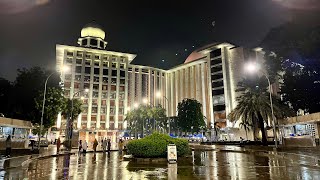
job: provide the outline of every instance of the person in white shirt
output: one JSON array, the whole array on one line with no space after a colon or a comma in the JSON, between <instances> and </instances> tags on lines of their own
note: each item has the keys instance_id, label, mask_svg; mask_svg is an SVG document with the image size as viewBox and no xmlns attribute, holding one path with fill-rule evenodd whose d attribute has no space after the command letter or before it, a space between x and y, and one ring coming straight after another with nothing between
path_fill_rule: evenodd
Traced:
<instances>
[{"instance_id":1,"label":"person in white shirt","mask_svg":"<svg viewBox=\"0 0 320 180\"><path fill-rule=\"evenodd\" d=\"M82 145L83 153L86 153L88 147L87 144L86 140L84 140Z\"/></svg>"}]
</instances>

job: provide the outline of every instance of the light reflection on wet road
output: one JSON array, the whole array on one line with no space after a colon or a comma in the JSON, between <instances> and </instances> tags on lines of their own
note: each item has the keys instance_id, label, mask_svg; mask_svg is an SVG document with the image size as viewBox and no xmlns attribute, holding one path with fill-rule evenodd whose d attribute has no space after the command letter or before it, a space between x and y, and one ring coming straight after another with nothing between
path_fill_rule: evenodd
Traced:
<instances>
[{"instance_id":1,"label":"light reflection on wet road","mask_svg":"<svg viewBox=\"0 0 320 180\"><path fill-rule=\"evenodd\" d=\"M261 154L250 154L231 152L222 152L210 151L204 152L196 151L193 158L179 160L178 165L174 164L160 163L139 163L124 161L117 151L109 154L97 153L90 153L85 156L81 155L67 156L40 160L32 162L28 167L8 170L0 175L6 179L21 179L25 178L34 179L72 179L76 180L81 179L112 179L119 180L123 179L127 180L132 179L199 179L257 179L261 180L270 179L274 180L283 179L320 179L320 169L315 167L307 166L301 166L289 160L272 156L268 156Z\"/></svg>"}]
</instances>

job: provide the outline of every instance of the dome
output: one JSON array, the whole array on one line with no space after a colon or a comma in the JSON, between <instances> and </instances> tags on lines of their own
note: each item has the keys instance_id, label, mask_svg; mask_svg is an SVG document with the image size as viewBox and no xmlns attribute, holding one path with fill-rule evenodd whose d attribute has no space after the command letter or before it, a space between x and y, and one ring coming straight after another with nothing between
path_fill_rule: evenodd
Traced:
<instances>
[{"instance_id":1,"label":"dome","mask_svg":"<svg viewBox=\"0 0 320 180\"><path fill-rule=\"evenodd\" d=\"M105 33L102 29L101 26L95 23L90 23L86 25L82 28L81 33L81 37L94 37L104 39L105 37Z\"/></svg>"},{"instance_id":2,"label":"dome","mask_svg":"<svg viewBox=\"0 0 320 180\"><path fill-rule=\"evenodd\" d=\"M184 63L184 64L192 62L201 58L205 56L204 55L196 51L193 51L187 58Z\"/></svg>"}]
</instances>

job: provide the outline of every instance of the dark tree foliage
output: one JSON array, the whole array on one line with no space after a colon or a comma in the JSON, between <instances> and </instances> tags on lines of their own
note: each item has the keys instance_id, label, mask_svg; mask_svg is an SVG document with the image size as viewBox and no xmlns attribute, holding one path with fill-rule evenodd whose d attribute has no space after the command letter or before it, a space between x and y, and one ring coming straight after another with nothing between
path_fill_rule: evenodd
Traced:
<instances>
[{"instance_id":1,"label":"dark tree foliage","mask_svg":"<svg viewBox=\"0 0 320 180\"><path fill-rule=\"evenodd\" d=\"M10 110L10 98L12 93L13 87L12 83L9 81L3 78L0 78L0 113L1 113L6 116L9 114Z\"/></svg>"},{"instance_id":2,"label":"dark tree foliage","mask_svg":"<svg viewBox=\"0 0 320 180\"><path fill-rule=\"evenodd\" d=\"M194 99L183 99L181 103L180 101L178 104L178 125L180 129L184 132L199 132L200 130L205 128L206 126L204 119L204 117L202 113L201 108L202 107L201 103Z\"/></svg>"}]
</instances>

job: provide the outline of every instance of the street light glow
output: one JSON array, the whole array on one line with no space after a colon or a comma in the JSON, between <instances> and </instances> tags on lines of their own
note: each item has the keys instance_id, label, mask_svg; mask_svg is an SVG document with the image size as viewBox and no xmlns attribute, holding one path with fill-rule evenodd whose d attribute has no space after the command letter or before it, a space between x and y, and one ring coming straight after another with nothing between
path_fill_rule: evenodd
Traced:
<instances>
[{"instance_id":1,"label":"street light glow","mask_svg":"<svg viewBox=\"0 0 320 180\"><path fill-rule=\"evenodd\" d=\"M256 73L259 69L259 67L257 63L253 62L248 62L245 66L245 70L250 73Z\"/></svg>"},{"instance_id":2,"label":"street light glow","mask_svg":"<svg viewBox=\"0 0 320 180\"><path fill-rule=\"evenodd\" d=\"M144 98L143 101L144 104L147 104L148 103L148 99L146 98Z\"/></svg>"},{"instance_id":3,"label":"street light glow","mask_svg":"<svg viewBox=\"0 0 320 180\"><path fill-rule=\"evenodd\" d=\"M132 109L129 107L127 107L127 111L130 111Z\"/></svg>"},{"instance_id":4,"label":"street light glow","mask_svg":"<svg viewBox=\"0 0 320 180\"><path fill-rule=\"evenodd\" d=\"M134 106L136 108L140 105L137 103L135 103Z\"/></svg>"},{"instance_id":5,"label":"street light glow","mask_svg":"<svg viewBox=\"0 0 320 180\"><path fill-rule=\"evenodd\" d=\"M80 99L83 100L84 100L84 97L82 95Z\"/></svg>"},{"instance_id":6,"label":"street light glow","mask_svg":"<svg viewBox=\"0 0 320 180\"><path fill-rule=\"evenodd\" d=\"M159 90L156 94L156 97L159 98L161 97L161 92Z\"/></svg>"},{"instance_id":7,"label":"street light glow","mask_svg":"<svg viewBox=\"0 0 320 180\"><path fill-rule=\"evenodd\" d=\"M89 89L87 88L83 91L88 92L89 92Z\"/></svg>"},{"instance_id":8,"label":"street light glow","mask_svg":"<svg viewBox=\"0 0 320 180\"><path fill-rule=\"evenodd\" d=\"M70 67L68 66L63 66L62 69L63 72L70 72Z\"/></svg>"}]
</instances>

